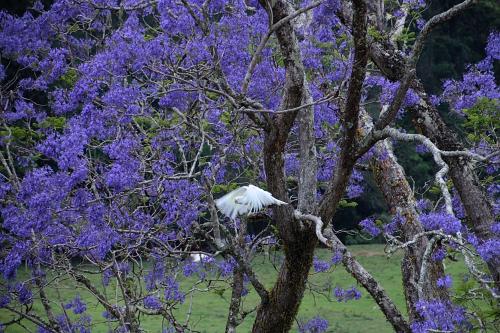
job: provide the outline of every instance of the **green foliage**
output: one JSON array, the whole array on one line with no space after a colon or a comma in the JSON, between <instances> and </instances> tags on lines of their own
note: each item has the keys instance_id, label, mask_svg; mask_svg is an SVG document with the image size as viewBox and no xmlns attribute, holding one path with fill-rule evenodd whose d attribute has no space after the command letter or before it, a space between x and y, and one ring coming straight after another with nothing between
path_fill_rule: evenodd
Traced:
<instances>
[{"instance_id":1,"label":"green foliage","mask_svg":"<svg viewBox=\"0 0 500 333\"><path fill-rule=\"evenodd\" d=\"M375 27L371 26L369 26L367 31L368 35L374 39L374 40L378 41L382 41L384 38L384 37Z\"/></svg>"},{"instance_id":2,"label":"green foliage","mask_svg":"<svg viewBox=\"0 0 500 333\"><path fill-rule=\"evenodd\" d=\"M33 130L28 128L16 126L7 126L5 130L0 130L0 137L9 142L23 142L36 139L41 136Z\"/></svg>"},{"instance_id":3,"label":"green foliage","mask_svg":"<svg viewBox=\"0 0 500 333\"><path fill-rule=\"evenodd\" d=\"M342 199L339 203L339 208L354 208L358 206L358 203L354 201L347 201L346 199Z\"/></svg>"},{"instance_id":4,"label":"green foliage","mask_svg":"<svg viewBox=\"0 0 500 333\"><path fill-rule=\"evenodd\" d=\"M61 86L69 88L69 87L73 87L74 85L78 79L78 74L77 70L73 68L69 68L64 75L60 77L59 82Z\"/></svg>"},{"instance_id":5,"label":"green foliage","mask_svg":"<svg viewBox=\"0 0 500 333\"><path fill-rule=\"evenodd\" d=\"M495 139L491 138L500 127L500 101L486 98L481 98L472 108L462 110L467 115L465 123L464 121L463 127L470 131L467 135L468 139L473 142L477 142L484 140L490 143L494 143Z\"/></svg>"},{"instance_id":6,"label":"green foliage","mask_svg":"<svg viewBox=\"0 0 500 333\"><path fill-rule=\"evenodd\" d=\"M240 185L236 183L229 183L227 184L215 184L212 188L213 193L219 194L220 193L226 193L231 191L237 189Z\"/></svg>"},{"instance_id":7,"label":"green foliage","mask_svg":"<svg viewBox=\"0 0 500 333\"><path fill-rule=\"evenodd\" d=\"M406 45L412 43L416 38L416 33L410 29L406 28L404 28L400 35L398 35L396 40Z\"/></svg>"},{"instance_id":8,"label":"green foliage","mask_svg":"<svg viewBox=\"0 0 500 333\"><path fill-rule=\"evenodd\" d=\"M457 284L454 296L454 302L470 310L469 312L474 313L475 319L479 319L484 323L491 323L499 320L500 316L500 305L498 300L493 298L490 292L481 287L475 280L470 278L469 274L464 274L461 279L456 279L456 284ZM471 332L482 332L478 328ZM483 300L480 302L476 301L479 299Z\"/></svg>"},{"instance_id":9,"label":"green foliage","mask_svg":"<svg viewBox=\"0 0 500 333\"><path fill-rule=\"evenodd\" d=\"M46 117L43 121L38 124L38 127L46 129L47 128L51 128L57 130L61 130L65 127L66 123L66 118L64 117Z\"/></svg>"}]
</instances>

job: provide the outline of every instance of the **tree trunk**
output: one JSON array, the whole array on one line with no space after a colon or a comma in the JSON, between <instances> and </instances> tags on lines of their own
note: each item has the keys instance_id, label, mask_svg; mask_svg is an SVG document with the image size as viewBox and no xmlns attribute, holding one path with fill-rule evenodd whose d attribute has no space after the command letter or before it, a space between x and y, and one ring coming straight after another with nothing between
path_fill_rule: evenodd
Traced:
<instances>
[{"instance_id":1,"label":"tree trunk","mask_svg":"<svg viewBox=\"0 0 500 333\"><path fill-rule=\"evenodd\" d=\"M274 207L273 213L279 232L284 244L285 260L281 267L275 284L269 294L267 301L260 304L257 313L252 332L263 332L276 333L289 331L293 323L303 296L317 240L312 228L308 227L302 227L294 218L294 208L290 204ZM274 196L281 200L288 201L284 168L284 152L289 133L296 117L298 112L288 112L274 116L271 126L266 130L264 140L264 166L266 174L268 189ZM307 88L305 84L305 73L297 39L291 22L286 22L275 33L279 43L286 70L286 78L283 97L280 109L286 109L298 107L307 96ZM285 1L273 1L272 16L274 23L290 14L293 8ZM263 7L268 8L263 0Z\"/></svg>"},{"instance_id":2,"label":"tree trunk","mask_svg":"<svg viewBox=\"0 0 500 333\"><path fill-rule=\"evenodd\" d=\"M285 253L285 260L281 267L277 280L269 295L269 301L260 305L257 313L252 332L257 333L262 333L266 332L273 333L289 332L298 311L299 306L304 294L306 283L313 258L314 251L317 241L314 233L308 231L304 231L302 239L298 238L293 242L285 243L284 251Z\"/></svg>"},{"instance_id":3,"label":"tree trunk","mask_svg":"<svg viewBox=\"0 0 500 333\"><path fill-rule=\"evenodd\" d=\"M424 230L419 221L419 216L415 208L415 199L411 188L405 176L404 171L394 155L392 147L388 139L378 142L375 148L376 156L371 162L376 183L382 192L390 209L393 214L399 213L404 218L404 222L399 228L403 242L409 241ZM404 249L404 257L401 266L404 290L407 308L411 323L419 318L416 308L416 304L421 298L430 299L448 299L449 296L445 288L439 288L436 284L437 279L444 276L443 265L439 262L431 261L424 276L425 280L422 295L419 295L418 287L424 255L428 244L427 237L422 237L414 244Z\"/></svg>"},{"instance_id":4,"label":"tree trunk","mask_svg":"<svg viewBox=\"0 0 500 333\"><path fill-rule=\"evenodd\" d=\"M225 333L236 333L236 328L240 323L239 316L240 318L241 302L242 294L244 287L244 268L239 266L235 268L233 275L231 299L229 309L228 317L226 325ZM239 252L245 254L245 237L247 233L247 226L248 220L243 217L239 226L239 233L238 237L234 246L239 248Z\"/></svg>"}]
</instances>

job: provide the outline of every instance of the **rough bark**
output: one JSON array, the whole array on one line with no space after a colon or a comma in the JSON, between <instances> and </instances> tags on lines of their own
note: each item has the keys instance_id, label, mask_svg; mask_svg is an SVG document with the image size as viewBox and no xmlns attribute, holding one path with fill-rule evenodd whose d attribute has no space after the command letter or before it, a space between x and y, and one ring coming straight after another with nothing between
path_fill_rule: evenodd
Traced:
<instances>
[{"instance_id":1,"label":"rough bark","mask_svg":"<svg viewBox=\"0 0 500 333\"><path fill-rule=\"evenodd\" d=\"M365 1L353 1L352 32L354 43L354 52L353 67L346 97L346 102L343 109L342 122L343 130L344 134L342 138L340 155L333 179L330 183L319 207L319 214L323 221L328 225L333 217L339 202L344 192L356 161L355 146L356 132L358 128L360 107L360 103L362 88L366 74L366 67L368 59L368 49L366 33L367 29L366 6Z\"/></svg>"},{"instance_id":2,"label":"rough bark","mask_svg":"<svg viewBox=\"0 0 500 333\"><path fill-rule=\"evenodd\" d=\"M300 148L299 157L300 163L299 178L298 207L299 211L304 212L314 212L316 205L317 183L317 166L318 168L314 128L314 111L313 106L300 110L298 115L299 137L299 144ZM304 104L308 104L312 103L312 98L306 86L306 92L304 100Z\"/></svg>"},{"instance_id":3,"label":"rough bark","mask_svg":"<svg viewBox=\"0 0 500 333\"><path fill-rule=\"evenodd\" d=\"M284 244L285 260L281 267L275 284L270 292L267 300L259 305L252 332L287 332L291 327L303 296L309 270L312 264L314 249L317 241L311 228L302 230L299 224L294 221L292 205L285 205L274 208L274 214L280 235ZM288 201L286 189L286 181L284 171L284 150L289 133L298 112L286 112L274 116L272 126L265 131L264 140L264 164L268 188L273 195L281 200ZM281 109L288 109L300 106L305 96L306 91L304 70L299 47L291 22L286 22L275 32L285 64L286 72L286 78ZM272 10L273 24L290 14L291 9L285 1L275 1ZM266 2L261 4L266 8Z\"/></svg>"},{"instance_id":4,"label":"rough bark","mask_svg":"<svg viewBox=\"0 0 500 333\"><path fill-rule=\"evenodd\" d=\"M424 230L419 221L419 216L416 210L416 201L411 188L405 176L404 170L393 153L392 143L387 139L378 142L374 148L375 155L370 161L371 169L377 185L381 191L392 214L399 213L405 220L399 228L403 242L409 241ZM416 303L423 297L427 299L445 299L449 298L448 294L445 289L436 287L436 280L444 275L442 264L432 262L426 270L424 290L419 296L418 285L421 273L423 259L427 246L427 239L422 237L414 244L404 249L404 255L401 266L406 304L410 321L418 320L418 314L416 310ZM362 108L360 120L361 125L360 130L366 135L373 127L372 119Z\"/></svg>"},{"instance_id":5,"label":"rough bark","mask_svg":"<svg viewBox=\"0 0 500 333\"><path fill-rule=\"evenodd\" d=\"M234 271L233 276L232 287L232 291L227 322L225 332L228 333L235 333L236 329L240 322L239 317L240 317L241 303L242 294L244 287L244 271L243 267L238 266ZM247 223L246 219L240 223L239 230L239 234L235 246L239 247L240 251L244 252L245 246L245 238L247 230Z\"/></svg>"},{"instance_id":6,"label":"rough bark","mask_svg":"<svg viewBox=\"0 0 500 333\"><path fill-rule=\"evenodd\" d=\"M228 318L225 333L235 333L238 325L238 319L240 308L241 300L241 296L243 289L243 277L244 277L242 269L236 268L233 275L232 288L231 300L230 302Z\"/></svg>"},{"instance_id":7,"label":"rough bark","mask_svg":"<svg viewBox=\"0 0 500 333\"><path fill-rule=\"evenodd\" d=\"M403 242L409 241L424 230L419 221L419 217L415 207L415 199L411 188L405 176L404 171L394 155L391 143L387 139L378 143L375 148L376 156L371 162L374 178L393 214L398 213L404 218L404 222L399 228ZM416 303L423 297L427 299L449 299L448 293L445 288L439 288L436 284L437 279L444 276L443 264L432 261L426 271L423 295L419 295L418 288L424 255L428 242L425 237L421 237L416 243L404 248L404 255L401 266L405 298L410 321L418 320L418 314L416 310Z\"/></svg>"},{"instance_id":8,"label":"rough bark","mask_svg":"<svg viewBox=\"0 0 500 333\"><path fill-rule=\"evenodd\" d=\"M449 165L449 173L466 211L468 224L481 240L485 240L491 238L491 227L495 221L491 203L478 179L473 163L470 159L463 157L444 157L445 162ZM415 80L412 87L421 98L420 103L411 109L415 127L432 141L440 150L463 150L464 147L455 134L445 123L439 114L438 110L431 104L422 84ZM401 80L405 68L405 63L403 58L390 44L370 43L370 56L372 60L387 78L394 81ZM489 268L497 284L500 279L500 268L490 263Z\"/></svg>"}]
</instances>

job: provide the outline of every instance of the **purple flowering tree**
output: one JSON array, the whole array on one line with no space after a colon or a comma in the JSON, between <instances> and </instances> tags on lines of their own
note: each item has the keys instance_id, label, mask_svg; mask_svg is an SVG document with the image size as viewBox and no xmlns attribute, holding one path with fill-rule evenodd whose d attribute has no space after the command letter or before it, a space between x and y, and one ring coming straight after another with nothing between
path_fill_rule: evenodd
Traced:
<instances>
[{"instance_id":1,"label":"purple flowering tree","mask_svg":"<svg viewBox=\"0 0 500 333\"><path fill-rule=\"evenodd\" d=\"M499 95L491 67L499 58L497 33L491 34L485 60L469 69L462 81L446 81L443 95L431 103L414 72L426 38L436 26L465 11L474 1L466 0L425 22L418 15L426 6L424 1L403 1L385 6L383 1L297 1L293 6L287 1L56 0L48 9L39 1L19 18L0 11L1 90L0 131L1 286L0 306L17 316L7 326L27 319L44 332L90 332L93 322L81 297L56 301L46 294L67 280L87 290L105 311L102 315L114 331L140 333L145 316L165 321L164 331L188 332L191 326L177 310L203 285L207 292L219 288L215 282L226 282L232 289L225 332L234 332L249 313L242 308L242 300L252 287L260 297L253 332L287 332L294 322L311 268L327 275L332 263L317 260L313 254L320 243L334 250L333 264L341 263L371 296L397 332L473 329L465 310L452 303L448 291L451 282L442 269L443 250L461 252L473 278L493 299L498 300L499 236L492 201L499 192L491 183L487 194L472 166L481 162L490 173L496 172L497 154L494 125L486 123L487 134L465 148L439 117L434 104L447 100L457 113L488 115ZM356 259L336 236L332 218L339 205L363 192L363 172L371 169L394 217L384 228L368 218L360 225L372 235L384 234L389 251L405 250L402 267L409 320L386 294L382 286ZM247 233L248 215L231 221L218 213L214 199L247 182L257 184L289 204L273 208L271 218L275 233ZM440 198L433 211L421 209L392 150L391 140L415 142L426 147L439 169L435 176ZM277 241L285 255L272 289L265 287L251 266L257 250ZM317 317L298 328L305 332L325 332L329 322ZM398 118L410 111L423 135L401 127ZM360 292L356 288L334 290L339 302L360 298ZM181 278L196 278L190 289L180 288ZM404 38L408 29L420 29L415 40ZM458 196L452 199L446 177L450 176ZM25 264L29 269L29 277L16 275ZM368 113L364 106L374 102L377 112ZM112 285L118 295L109 295L104 287ZM42 305L38 312L33 309L35 298ZM481 262L488 264L489 272L482 270ZM474 130L485 123L472 122Z\"/></svg>"}]
</instances>

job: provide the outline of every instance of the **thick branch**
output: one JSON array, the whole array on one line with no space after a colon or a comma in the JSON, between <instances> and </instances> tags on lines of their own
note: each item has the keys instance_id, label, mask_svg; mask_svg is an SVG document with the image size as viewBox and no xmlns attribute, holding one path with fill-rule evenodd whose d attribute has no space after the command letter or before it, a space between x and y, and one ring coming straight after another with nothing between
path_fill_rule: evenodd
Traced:
<instances>
[{"instance_id":1,"label":"thick branch","mask_svg":"<svg viewBox=\"0 0 500 333\"><path fill-rule=\"evenodd\" d=\"M353 16L352 33L354 41L354 54L353 67L347 93L346 102L344 109L342 122L343 128L343 137L342 137L340 158L333 177L319 207L319 215L327 224L332 219L339 202L344 192L356 161L356 157L353 153L360 109L360 102L363 83L366 75L366 67L368 59L368 49L366 31L367 31L366 6L365 2L361 0L353 1Z\"/></svg>"}]
</instances>

